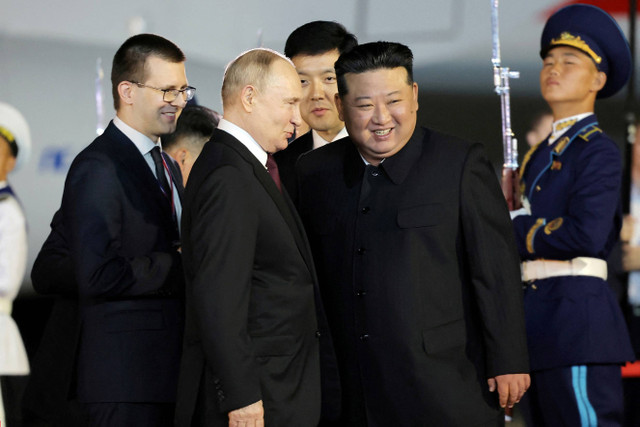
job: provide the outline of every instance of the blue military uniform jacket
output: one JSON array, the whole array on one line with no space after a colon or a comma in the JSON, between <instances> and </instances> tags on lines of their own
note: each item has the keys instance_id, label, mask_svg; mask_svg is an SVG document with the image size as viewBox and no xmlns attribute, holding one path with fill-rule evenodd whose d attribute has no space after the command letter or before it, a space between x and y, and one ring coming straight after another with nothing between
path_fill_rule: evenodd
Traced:
<instances>
[{"instance_id":1,"label":"blue military uniform jacket","mask_svg":"<svg viewBox=\"0 0 640 427\"><path fill-rule=\"evenodd\" d=\"M621 182L621 157L616 144L599 128L596 115L591 115L574 124L568 131L551 145L545 140L529 152L523 162L521 176L523 192L530 204L532 214L519 216L514 219L514 226L519 253L523 260L545 259L552 260L567 260L578 257L606 258L618 237L621 224L620 188ZM525 309L531 367L531 371L591 363L621 363L634 358L628 334L620 308L607 283L600 278L587 276L563 276L534 281L525 291Z\"/></svg>"}]
</instances>

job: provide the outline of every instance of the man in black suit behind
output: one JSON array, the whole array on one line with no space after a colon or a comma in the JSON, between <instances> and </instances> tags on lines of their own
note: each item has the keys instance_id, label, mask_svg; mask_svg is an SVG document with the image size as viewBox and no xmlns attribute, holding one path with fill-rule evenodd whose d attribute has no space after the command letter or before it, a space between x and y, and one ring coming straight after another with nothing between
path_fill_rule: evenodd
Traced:
<instances>
[{"instance_id":1,"label":"man in black suit behind","mask_svg":"<svg viewBox=\"0 0 640 427\"><path fill-rule=\"evenodd\" d=\"M37 256L31 272L32 283L37 293L56 298L35 355L31 363L31 372L22 403L24 426L43 427L80 427L88 425L84 412L77 402L75 384L76 355L81 328L78 312L78 288L60 210L53 215L50 233ZM177 122L176 130L172 133L161 137L164 158L179 190L188 177L188 173L204 144L209 139L219 120L211 109L200 106L188 106L182 112Z\"/></svg>"},{"instance_id":2,"label":"man in black suit behind","mask_svg":"<svg viewBox=\"0 0 640 427\"><path fill-rule=\"evenodd\" d=\"M152 425L157 426L172 425L184 318L183 296L184 282L179 249L180 183L160 151L159 136L173 131L180 112L196 90L187 85L183 52L170 41L156 35L140 34L127 40L115 54L111 75L116 117L101 135L77 156L70 168L65 185L61 208L62 226L68 243L80 300L81 333L79 338L77 362L77 396L92 425Z\"/></svg>"},{"instance_id":3,"label":"man in black suit behind","mask_svg":"<svg viewBox=\"0 0 640 427\"><path fill-rule=\"evenodd\" d=\"M314 298L317 287L310 251L303 228L285 189L280 190L276 167L271 154L285 147L300 119L301 84L292 63L282 55L266 49L254 49L241 55L226 68L222 89L224 116L192 169L186 191L183 223L183 251L186 280L186 311L185 342L181 364L176 419L177 426L316 426L320 416L320 378L319 337Z\"/></svg>"},{"instance_id":4,"label":"man in black suit behind","mask_svg":"<svg viewBox=\"0 0 640 427\"><path fill-rule=\"evenodd\" d=\"M300 109L302 119L310 126L311 130L290 143L286 149L275 154L282 181L292 197L296 198L295 163L301 155L347 135L344 123L339 117L335 104L335 97L338 93L334 65L339 55L357 45L357 38L347 31L345 27L337 22L323 21L314 21L303 25L292 32L285 43L285 55L291 59L295 66L301 82L303 92Z\"/></svg>"},{"instance_id":5,"label":"man in black suit behind","mask_svg":"<svg viewBox=\"0 0 640 427\"><path fill-rule=\"evenodd\" d=\"M494 173L479 144L473 144L417 126L418 88L412 77L412 54L408 47L395 43L380 42L359 45L341 56L335 65L339 88L338 110L351 136L301 156L297 166L299 181L299 209L312 247L325 308L334 339L342 383L343 424L351 426L494 426L505 422L499 407L511 406L520 399L529 384L528 366L519 265L508 212Z\"/></svg>"},{"instance_id":6,"label":"man in black suit behind","mask_svg":"<svg viewBox=\"0 0 640 427\"><path fill-rule=\"evenodd\" d=\"M177 122L176 130L172 133L162 137L163 150L172 157L179 169L184 185L186 186L191 168L202 150L205 143L209 140L221 117L218 113L206 107L198 105L188 105L183 111Z\"/></svg>"}]
</instances>

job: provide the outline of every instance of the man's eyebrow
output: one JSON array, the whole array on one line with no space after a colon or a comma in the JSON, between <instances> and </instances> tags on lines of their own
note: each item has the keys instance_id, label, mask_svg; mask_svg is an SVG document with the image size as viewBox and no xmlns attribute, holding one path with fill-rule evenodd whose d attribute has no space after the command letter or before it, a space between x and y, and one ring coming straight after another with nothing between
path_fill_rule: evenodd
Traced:
<instances>
[{"instance_id":1,"label":"man's eyebrow","mask_svg":"<svg viewBox=\"0 0 640 427\"><path fill-rule=\"evenodd\" d=\"M321 74L331 73L335 73L335 69L333 68L327 68L320 71ZM310 74L310 73L302 69L297 69L298 74L301 75L306 75Z\"/></svg>"}]
</instances>

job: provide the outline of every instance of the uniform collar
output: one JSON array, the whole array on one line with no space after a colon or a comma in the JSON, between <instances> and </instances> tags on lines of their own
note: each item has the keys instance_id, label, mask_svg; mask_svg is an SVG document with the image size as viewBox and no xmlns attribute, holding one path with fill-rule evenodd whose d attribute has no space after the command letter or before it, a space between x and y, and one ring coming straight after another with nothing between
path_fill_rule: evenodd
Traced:
<instances>
[{"instance_id":1,"label":"uniform collar","mask_svg":"<svg viewBox=\"0 0 640 427\"><path fill-rule=\"evenodd\" d=\"M416 127L410 139L401 150L394 155L385 159L377 166L382 169L394 184L401 184L406 178L410 172L413 166L420 156L422 151L422 146L421 142L425 135L425 129L421 127ZM368 164L365 159L360 156L364 164Z\"/></svg>"},{"instance_id":2,"label":"uniform collar","mask_svg":"<svg viewBox=\"0 0 640 427\"><path fill-rule=\"evenodd\" d=\"M581 120L593 114L593 112L588 112L564 118L560 120L556 121L552 124L552 132L548 140L549 145L554 142L564 134L575 124Z\"/></svg>"}]
</instances>

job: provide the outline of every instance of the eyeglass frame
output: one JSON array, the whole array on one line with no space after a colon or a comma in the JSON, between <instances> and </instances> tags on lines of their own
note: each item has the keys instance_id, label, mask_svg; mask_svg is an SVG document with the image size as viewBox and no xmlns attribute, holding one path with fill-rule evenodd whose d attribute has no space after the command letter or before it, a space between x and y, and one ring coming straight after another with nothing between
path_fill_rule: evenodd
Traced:
<instances>
[{"instance_id":1,"label":"eyeglass frame","mask_svg":"<svg viewBox=\"0 0 640 427\"><path fill-rule=\"evenodd\" d=\"M168 103L173 102L177 99L179 94L183 94L185 102L190 101L195 96L196 88L191 86L188 86L183 89L162 89L150 86L134 81L129 82L135 84L140 87L149 88L158 91L163 92L163 101ZM173 99L169 100L166 99L167 93L171 93L171 94L175 95ZM186 91L192 91L191 98Z\"/></svg>"}]
</instances>

